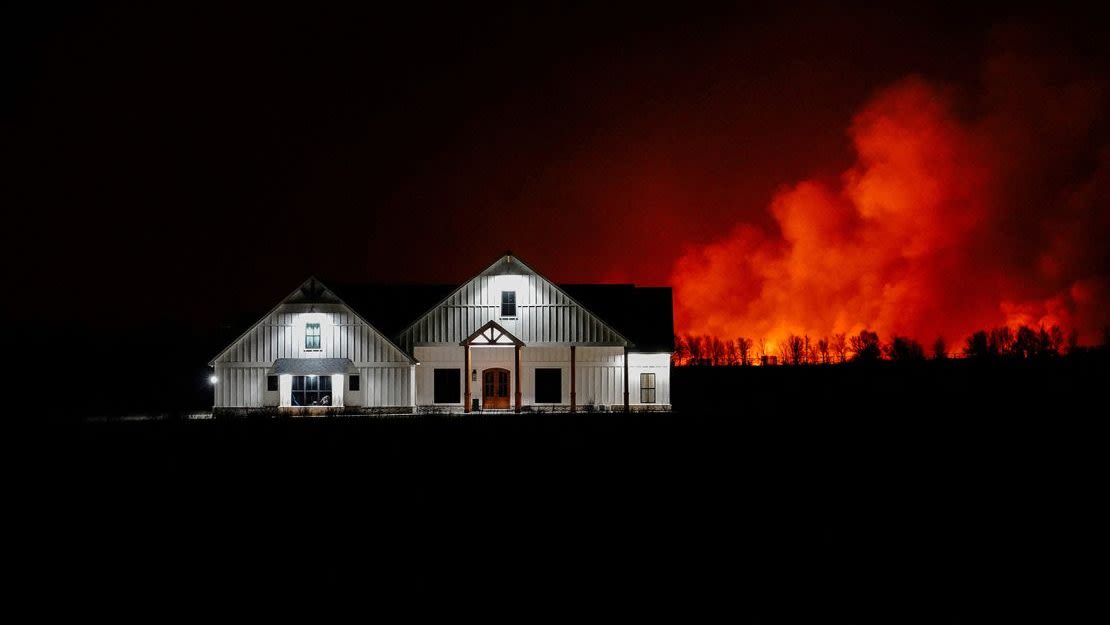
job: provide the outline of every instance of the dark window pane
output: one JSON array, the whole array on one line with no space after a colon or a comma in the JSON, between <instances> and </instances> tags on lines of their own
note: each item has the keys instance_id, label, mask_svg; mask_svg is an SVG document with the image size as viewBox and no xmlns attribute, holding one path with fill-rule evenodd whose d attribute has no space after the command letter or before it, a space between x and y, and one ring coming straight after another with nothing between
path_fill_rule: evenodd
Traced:
<instances>
[{"instance_id":1,"label":"dark window pane","mask_svg":"<svg viewBox=\"0 0 1110 625\"><path fill-rule=\"evenodd\" d=\"M294 376L293 379L292 389L295 391L301 391L305 390L305 376Z\"/></svg>"},{"instance_id":2,"label":"dark window pane","mask_svg":"<svg viewBox=\"0 0 1110 625\"><path fill-rule=\"evenodd\" d=\"M447 369L442 369L436 368L433 373L433 394L435 403L456 403L460 402L460 369L455 368Z\"/></svg>"},{"instance_id":3,"label":"dark window pane","mask_svg":"<svg viewBox=\"0 0 1110 625\"><path fill-rule=\"evenodd\" d=\"M501 317L512 317L516 316L516 312L515 291L501 291Z\"/></svg>"},{"instance_id":4,"label":"dark window pane","mask_svg":"<svg viewBox=\"0 0 1110 625\"><path fill-rule=\"evenodd\" d=\"M279 391L279 379L277 375L267 375L267 391Z\"/></svg>"},{"instance_id":5,"label":"dark window pane","mask_svg":"<svg viewBox=\"0 0 1110 625\"><path fill-rule=\"evenodd\" d=\"M319 386L319 376L312 375L306 376L305 385L305 389L309 391L313 391L318 390Z\"/></svg>"},{"instance_id":6,"label":"dark window pane","mask_svg":"<svg viewBox=\"0 0 1110 625\"><path fill-rule=\"evenodd\" d=\"M350 375L348 378L350 391L360 391L360 375Z\"/></svg>"},{"instance_id":7,"label":"dark window pane","mask_svg":"<svg viewBox=\"0 0 1110 625\"><path fill-rule=\"evenodd\" d=\"M316 323L306 324L305 341L305 349L319 349L321 344L320 328L320 324Z\"/></svg>"},{"instance_id":8,"label":"dark window pane","mask_svg":"<svg viewBox=\"0 0 1110 625\"><path fill-rule=\"evenodd\" d=\"M640 393L640 403L656 403L655 376L657 374L651 373L642 373L640 379L641 384Z\"/></svg>"},{"instance_id":9,"label":"dark window pane","mask_svg":"<svg viewBox=\"0 0 1110 625\"><path fill-rule=\"evenodd\" d=\"M562 399L561 394L561 380L562 370L558 368L537 368L535 371L535 401L538 403L561 403Z\"/></svg>"},{"instance_id":10,"label":"dark window pane","mask_svg":"<svg viewBox=\"0 0 1110 625\"><path fill-rule=\"evenodd\" d=\"M319 389L322 391L330 391L332 387L331 385L332 379L330 375L326 376L319 376Z\"/></svg>"}]
</instances>

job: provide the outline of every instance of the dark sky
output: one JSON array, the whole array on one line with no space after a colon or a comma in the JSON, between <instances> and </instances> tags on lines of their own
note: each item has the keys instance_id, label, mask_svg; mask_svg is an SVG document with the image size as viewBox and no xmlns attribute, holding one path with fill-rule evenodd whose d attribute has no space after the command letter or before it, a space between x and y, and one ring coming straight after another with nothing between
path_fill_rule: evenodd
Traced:
<instances>
[{"instance_id":1,"label":"dark sky","mask_svg":"<svg viewBox=\"0 0 1110 625\"><path fill-rule=\"evenodd\" d=\"M958 85L976 80L991 30L1012 20L1048 22L1083 53L1104 55L1097 21L1078 13L1018 14L1006 5L862 8L839 3L670 6L519 3L529 8L434 7L330 9L307 3L231 7L190 3L34 5L3 10L6 83L2 125L6 264L15 315L69 316L75 303L91 320L112 323L131 307L202 324L248 310L265 309L309 274L364 281L461 281L509 248L556 281L630 281L666 285L685 246L705 243L740 220L767 225L767 203L779 186L810 176L836 175L853 161L845 126L876 89L911 73Z\"/></svg>"}]
</instances>

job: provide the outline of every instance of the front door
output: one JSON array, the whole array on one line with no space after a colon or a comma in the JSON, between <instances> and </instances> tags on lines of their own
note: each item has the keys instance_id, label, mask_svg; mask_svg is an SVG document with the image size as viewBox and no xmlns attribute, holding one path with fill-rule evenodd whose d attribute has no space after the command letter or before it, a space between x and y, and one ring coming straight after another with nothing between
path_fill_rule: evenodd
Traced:
<instances>
[{"instance_id":1,"label":"front door","mask_svg":"<svg viewBox=\"0 0 1110 625\"><path fill-rule=\"evenodd\" d=\"M505 369L494 368L483 370L482 409L508 409L510 404L509 399L509 371Z\"/></svg>"}]
</instances>

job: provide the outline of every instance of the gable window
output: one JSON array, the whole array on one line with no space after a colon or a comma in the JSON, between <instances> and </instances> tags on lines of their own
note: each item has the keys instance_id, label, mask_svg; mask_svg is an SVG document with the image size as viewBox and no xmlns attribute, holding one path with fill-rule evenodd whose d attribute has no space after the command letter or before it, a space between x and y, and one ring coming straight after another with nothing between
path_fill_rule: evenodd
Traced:
<instances>
[{"instance_id":1,"label":"gable window","mask_svg":"<svg viewBox=\"0 0 1110 625\"><path fill-rule=\"evenodd\" d=\"M325 375L309 375L307 376L293 376L292 382L291 405L296 406L326 406L331 405L331 376Z\"/></svg>"},{"instance_id":2,"label":"gable window","mask_svg":"<svg viewBox=\"0 0 1110 625\"><path fill-rule=\"evenodd\" d=\"M360 375L349 375L348 378L348 390L353 391L360 391Z\"/></svg>"},{"instance_id":3,"label":"gable window","mask_svg":"<svg viewBox=\"0 0 1110 625\"><path fill-rule=\"evenodd\" d=\"M656 373L640 373L640 399L641 403L656 403Z\"/></svg>"},{"instance_id":4,"label":"gable window","mask_svg":"<svg viewBox=\"0 0 1110 625\"><path fill-rule=\"evenodd\" d=\"M267 375L267 391L273 392L274 391L279 391L279 377L276 375Z\"/></svg>"},{"instance_id":5,"label":"gable window","mask_svg":"<svg viewBox=\"0 0 1110 625\"><path fill-rule=\"evenodd\" d=\"M516 317L516 291L501 291L501 317Z\"/></svg>"},{"instance_id":6,"label":"gable window","mask_svg":"<svg viewBox=\"0 0 1110 625\"><path fill-rule=\"evenodd\" d=\"M535 403L560 403L562 399L561 392L561 378L562 370L558 368L537 368L535 371Z\"/></svg>"},{"instance_id":7,"label":"gable window","mask_svg":"<svg viewBox=\"0 0 1110 625\"><path fill-rule=\"evenodd\" d=\"M434 403L460 403L460 369L454 368L435 368L433 375L433 387Z\"/></svg>"},{"instance_id":8,"label":"gable window","mask_svg":"<svg viewBox=\"0 0 1110 625\"><path fill-rule=\"evenodd\" d=\"M305 331L305 349L313 350L317 350L321 349L321 338L320 323L307 323Z\"/></svg>"}]
</instances>

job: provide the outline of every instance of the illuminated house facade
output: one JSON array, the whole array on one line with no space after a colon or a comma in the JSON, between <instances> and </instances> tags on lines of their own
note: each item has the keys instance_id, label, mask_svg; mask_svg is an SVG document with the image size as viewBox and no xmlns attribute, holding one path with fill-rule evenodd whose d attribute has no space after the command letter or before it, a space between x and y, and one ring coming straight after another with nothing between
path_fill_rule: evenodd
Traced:
<instances>
[{"instance_id":1,"label":"illuminated house facade","mask_svg":"<svg viewBox=\"0 0 1110 625\"><path fill-rule=\"evenodd\" d=\"M669 410L670 406L670 363L673 350L672 298L670 288L644 288L631 285L556 285L512 255L507 253L462 286L380 286L328 283L311 277L214 358L214 414L239 414L285 412L294 414L513 411Z\"/></svg>"}]
</instances>

